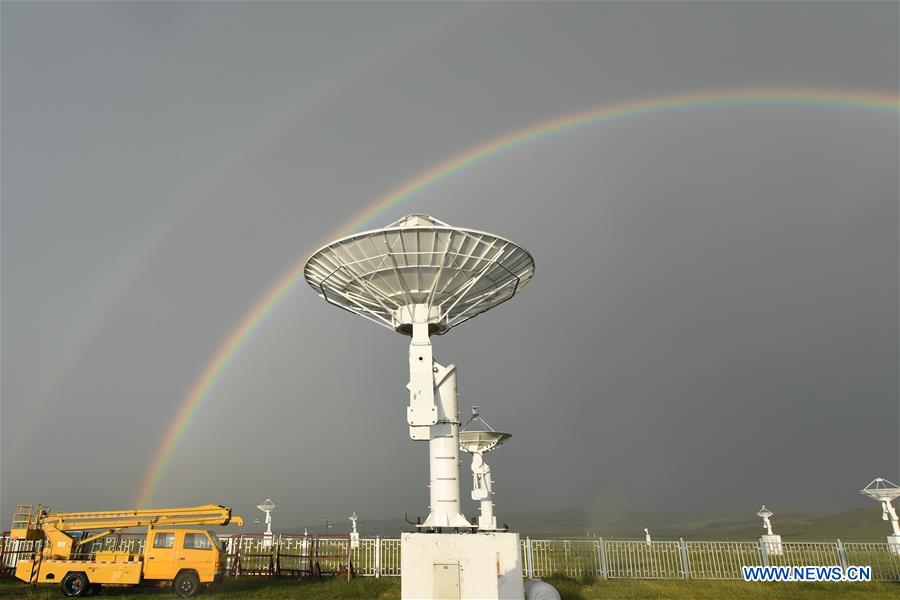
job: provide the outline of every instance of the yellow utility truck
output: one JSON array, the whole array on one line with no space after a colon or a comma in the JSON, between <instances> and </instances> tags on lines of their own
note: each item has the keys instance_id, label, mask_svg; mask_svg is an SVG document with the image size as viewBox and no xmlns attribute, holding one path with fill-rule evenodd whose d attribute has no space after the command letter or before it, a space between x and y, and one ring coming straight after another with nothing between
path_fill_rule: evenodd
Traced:
<instances>
[{"instance_id":1,"label":"yellow utility truck","mask_svg":"<svg viewBox=\"0 0 900 600\"><path fill-rule=\"evenodd\" d=\"M42 549L32 559L19 561L16 566L16 578L31 584L58 584L65 596L80 597L107 584L117 586L172 582L172 590L181 597L191 596L223 575L225 566L225 551L218 537L212 532L202 529L184 529L180 526L244 524L241 517L232 515L231 507L209 504L194 507L69 513L55 512L40 506L20 505L13 520L10 536L16 539L43 541ZM88 552L88 543L129 528L146 528L146 536L141 554L116 550Z\"/></svg>"}]
</instances>

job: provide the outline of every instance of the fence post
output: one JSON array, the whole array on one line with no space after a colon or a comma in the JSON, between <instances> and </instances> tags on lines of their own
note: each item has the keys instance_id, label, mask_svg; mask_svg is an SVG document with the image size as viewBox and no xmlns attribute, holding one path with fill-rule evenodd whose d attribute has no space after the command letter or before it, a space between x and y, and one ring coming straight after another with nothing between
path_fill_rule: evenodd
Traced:
<instances>
[{"instance_id":1,"label":"fence post","mask_svg":"<svg viewBox=\"0 0 900 600\"><path fill-rule=\"evenodd\" d=\"M530 579L534 578L533 560L533 556L532 543L529 536L526 536L526 569L527 577Z\"/></svg>"},{"instance_id":2,"label":"fence post","mask_svg":"<svg viewBox=\"0 0 900 600\"><path fill-rule=\"evenodd\" d=\"M607 561L605 543L601 536L598 540L598 549L600 564L600 574L603 579L609 579L609 575Z\"/></svg>"},{"instance_id":3,"label":"fence post","mask_svg":"<svg viewBox=\"0 0 900 600\"><path fill-rule=\"evenodd\" d=\"M768 551L766 543L760 540L759 544L761 561L763 567L769 567L768 558Z\"/></svg>"},{"instance_id":4,"label":"fence post","mask_svg":"<svg viewBox=\"0 0 900 600\"><path fill-rule=\"evenodd\" d=\"M686 543L683 538L680 538L679 543L680 552L681 556L682 568L683 579L690 579L690 567L688 553Z\"/></svg>"},{"instance_id":5,"label":"fence post","mask_svg":"<svg viewBox=\"0 0 900 600\"><path fill-rule=\"evenodd\" d=\"M838 555L842 568L846 571L849 566L844 546L841 540L837 538L836 542L836 546Z\"/></svg>"},{"instance_id":6,"label":"fence post","mask_svg":"<svg viewBox=\"0 0 900 600\"><path fill-rule=\"evenodd\" d=\"M241 566L241 554L242 550L243 534L239 534L239 538L238 538L234 564L234 575L236 578L240 576Z\"/></svg>"},{"instance_id":7,"label":"fence post","mask_svg":"<svg viewBox=\"0 0 900 600\"><path fill-rule=\"evenodd\" d=\"M280 561L281 539L281 534L279 534L277 542L273 541L274 547L272 551L274 555L274 560L271 556L270 559L273 563L271 568L272 576L276 578L280 577Z\"/></svg>"},{"instance_id":8,"label":"fence post","mask_svg":"<svg viewBox=\"0 0 900 600\"><path fill-rule=\"evenodd\" d=\"M381 574L381 540L380 536L376 535L374 549L374 574L375 578L380 578Z\"/></svg>"}]
</instances>

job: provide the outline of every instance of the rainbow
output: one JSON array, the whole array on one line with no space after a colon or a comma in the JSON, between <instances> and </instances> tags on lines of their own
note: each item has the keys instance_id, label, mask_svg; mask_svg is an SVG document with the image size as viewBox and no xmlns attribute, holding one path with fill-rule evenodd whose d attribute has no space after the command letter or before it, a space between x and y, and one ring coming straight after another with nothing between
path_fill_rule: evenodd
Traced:
<instances>
[{"instance_id":1,"label":"rainbow","mask_svg":"<svg viewBox=\"0 0 900 600\"><path fill-rule=\"evenodd\" d=\"M581 127L623 119L674 111L716 108L763 107L767 106L838 109L859 109L897 115L900 111L900 98L895 94L868 91L814 88L744 88L658 96L601 106L553 118L504 134L472 147L407 180L357 213L315 247L320 247L333 239L346 236L362 228L394 206L470 166L527 143L534 142ZM221 375L251 336L280 303L301 282L306 260L305 256L288 271L263 295L218 348L190 389L153 457L135 501L137 507L145 506L152 498L157 484L192 416L213 388Z\"/></svg>"}]
</instances>

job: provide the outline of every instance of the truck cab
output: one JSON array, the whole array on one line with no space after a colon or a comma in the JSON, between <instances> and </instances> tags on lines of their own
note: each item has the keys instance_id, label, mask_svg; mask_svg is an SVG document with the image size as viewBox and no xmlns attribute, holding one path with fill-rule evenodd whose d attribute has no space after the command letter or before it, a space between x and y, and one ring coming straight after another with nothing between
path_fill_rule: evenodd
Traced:
<instances>
[{"instance_id":1,"label":"truck cab","mask_svg":"<svg viewBox=\"0 0 900 600\"><path fill-rule=\"evenodd\" d=\"M220 540L212 531L195 529L153 528L149 527L145 543L143 574L143 580L171 580L177 594L187 596L197 592L199 586L211 583L222 576L225 563L225 551Z\"/></svg>"}]
</instances>

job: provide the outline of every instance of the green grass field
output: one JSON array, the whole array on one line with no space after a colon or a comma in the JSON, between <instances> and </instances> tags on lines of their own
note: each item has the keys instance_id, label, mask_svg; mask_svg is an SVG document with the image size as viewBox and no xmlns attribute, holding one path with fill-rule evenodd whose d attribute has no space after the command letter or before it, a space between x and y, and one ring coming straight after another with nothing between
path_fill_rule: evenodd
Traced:
<instances>
[{"instance_id":1,"label":"green grass field","mask_svg":"<svg viewBox=\"0 0 900 600\"><path fill-rule=\"evenodd\" d=\"M711 600L727 599L746 600L795 600L833 598L869 599L900 598L900 584L894 583L786 584L767 584L726 581L632 580L578 580L562 578L548 578L560 591L563 599L652 599L665 600L688 599ZM244 579L226 581L209 589L201 598L272 600L300 598L314 600L339 599L386 600L400 598L400 578L358 578L349 582L342 579L324 581ZM58 599L63 597L58 588L32 588L21 583L0 580L0 598ZM101 593L100 598L167 599L178 598L167 590L156 588L133 589L129 588L107 588Z\"/></svg>"}]
</instances>

